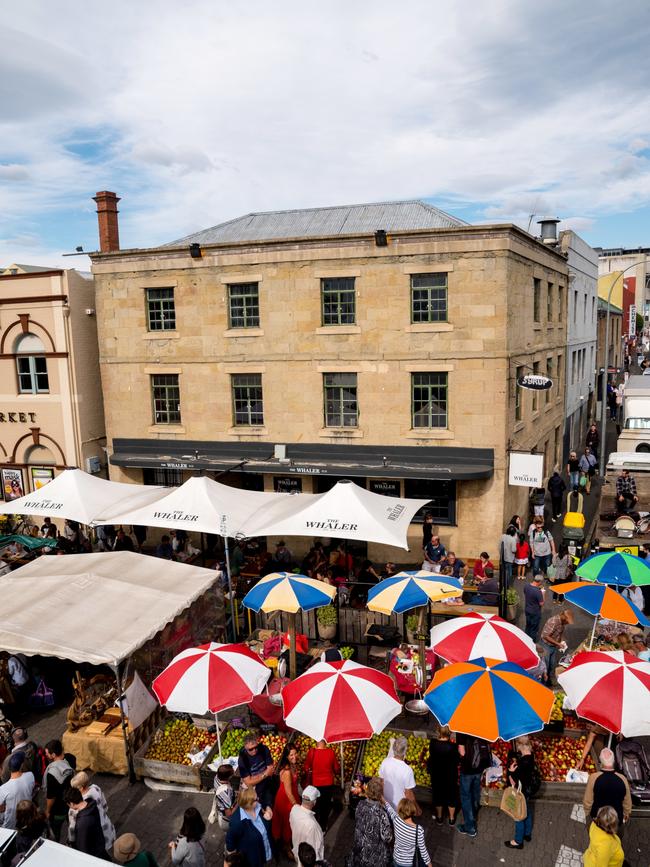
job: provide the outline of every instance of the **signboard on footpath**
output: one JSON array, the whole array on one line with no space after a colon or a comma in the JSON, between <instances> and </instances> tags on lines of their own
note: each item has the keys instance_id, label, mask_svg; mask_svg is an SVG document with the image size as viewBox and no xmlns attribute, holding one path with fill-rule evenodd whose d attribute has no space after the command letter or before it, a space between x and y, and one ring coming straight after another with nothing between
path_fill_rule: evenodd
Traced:
<instances>
[{"instance_id":1,"label":"signboard on footpath","mask_svg":"<svg viewBox=\"0 0 650 867\"><path fill-rule=\"evenodd\" d=\"M544 455L518 452L511 452L509 466L509 484L513 486L536 487L541 487L543 483Z\"/></svg>"},{"instance_id":2,"label":"signboard on footpath","mask_svg":"<svg viewBox=\"0 0 650 867\"><path fill-rule=\"evenodd\" d=\"M629 308L628 338L634 338L636 335L636 314L637 310L636 305L632 304Z\"/></svg>"}]
</instances>

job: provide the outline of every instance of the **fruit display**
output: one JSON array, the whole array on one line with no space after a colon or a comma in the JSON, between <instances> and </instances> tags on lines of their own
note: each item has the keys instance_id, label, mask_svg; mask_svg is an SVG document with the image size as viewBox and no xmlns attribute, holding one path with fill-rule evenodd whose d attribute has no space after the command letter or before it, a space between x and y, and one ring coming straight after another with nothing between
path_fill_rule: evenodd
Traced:
<instances>
[{"instance_id":1,"label":"fruit display","mask_svg":"<svg viewBox=\"0 0 650 867\"><path fill-rule=\"evenodd\" d=\"M430 780L426 765L429 752L429 743L427 738L414 735L392 731L386 731L372 737L366 744L362 769L363 775L367 777L376 776L382 762L388 754L391 738L405 736L408 742L406 758L407 763L413 768L416 784L424 786L430 785Z\"/></svg>"},{"instance_id":2,"label":"fruit display","mask_svg":"<svg viewBox=\"0 0 650 867\"><path fill-rule=\"evenodd\" d=\"M573 738L539 734L530 737L536 762L542 779L547 782L565 782L566 775L569 770L576 767L581 757L585 744L585 737ZM509 742L498 741L491 746L492 751L501 761L504 772L504 780L507 761L507 757L511 747ZM596 770L591 756L589 754L582 769L590 773ZM489 785L493 788L504 786L504 781L499 781Z\"/></svg>"},{"instance_id":3,"label":"fruit display","mask_svg":"<svg viewBox=\"0 0 650 867\"><path fill-rule=\"evenodd\" d=\"M276 765L281 759L287 743L287 737L281 734L264 734L259 741L267 746Z\"/></svg>"},{"instance_id":4,"label":"fruit display","mask_svg":"<svg viewBox=\"0 0 650 867\"><path fill-rule=\"evenodd\" d=\"M251 730L235 729L231 729L221 738L221 747L222 757L227 758L233 756L238 756L241 750L244 746L244 742L247 736L251 735ZM281 758L287 743L287 739L284 735L278 734L266 734L260 737L260 742L264 744L268 747L274 762L278 762Z\"/></svg>"},{"instance_id":5,"label":"fruit display","mask_svg":"<svg viewBox=\"0 0 650 867\"><path fill-rule=\"evenodd\" d=\"M344 779L347 780L351 779L360 745L359 741L343 742L344 772ZM291 744L298 749L299 765L303 765L307 754L309 750L316 745L316 741L299 733ZM340 762L340 743L333 743L329 745L335 750L337 757ZM335 782L340 784L340 778L337 774Z\"/></svg>"},{"instance_id":6,"label":"fruit display","mask_svg":"<svg viewBox=\"0 0 650 867\"><path fill-rule=\"evenodd\" d=\"M555 696L550 718L551 722L564 720L563 703L566 694L560 690Z\"/></svg>"},{"instance_id":7,"label":"fruit display","mask_svg":"<svg viewBox=\"0 0 650 867\"><path fill-rule=\"evenodd\" d=\"M160 730L156 732L144 758L188 766L192 764L187 754L199 752L207 746L212 747L216 742L216 734L211 734L205 729L199 728L188 720L174 719L168 719Z\"/></svg>"}]
</instances>

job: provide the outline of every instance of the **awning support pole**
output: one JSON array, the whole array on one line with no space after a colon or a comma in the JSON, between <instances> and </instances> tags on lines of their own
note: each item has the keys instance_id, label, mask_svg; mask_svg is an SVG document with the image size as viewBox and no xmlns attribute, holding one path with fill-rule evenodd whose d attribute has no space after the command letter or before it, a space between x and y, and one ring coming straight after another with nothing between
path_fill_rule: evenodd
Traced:
<instances>
[{"instance_id":1,"label":"awning support pole","mask_svg":"<svg viewBox=\"0 0 650 867\"><path fill-rule=\"evenodd\" d=\"M128 733L128 728L124 708L125 697L123 687L123 683L120 671L120 664L116 663L112 667L116 677L122 730L128 767L129 784L134 784L136 780L133 758L132 747Z\"/></svg>"},{"instance_id":2,"label":"awning support pole","mask_svg":"<svg viewBox=\"0 0 650 867\"><path fill-rule=\"evenodd\" d=\"M224 542L225 555L226 561L226 573L229 599L231 616L231 624L233 640L236 643L238 636L238 626L237 619L235 615L235 608L232 589L229 548L229 543L227 533L226 515L222 515L220 531Z\"/></svg>"}]
</instances>

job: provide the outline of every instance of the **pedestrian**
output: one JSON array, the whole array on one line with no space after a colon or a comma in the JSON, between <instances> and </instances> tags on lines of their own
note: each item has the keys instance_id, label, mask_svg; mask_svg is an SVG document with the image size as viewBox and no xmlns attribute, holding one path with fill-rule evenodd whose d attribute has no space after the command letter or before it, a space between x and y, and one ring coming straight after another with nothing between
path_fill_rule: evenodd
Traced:
<instances>
[{"instance_id":1,"label":"pedestrian","mask_svg":"<svg viewBox=\"0 0 650 867\"><path fill-rule=\"evenodd\" d=\"M182 867L205 867L205 847L202 839L206 830L205 823L196 807L189 807L185 811L181 828L177 839L169 843L171 861L172 865L182 865Z\"/></svg>"},{"instance_id":2,"label":"pedestrian","mask_svg":"<svg viewBox=\"0 0 650 867\"><path fill-rule=\"evenodd\" d=\"M19 802L32 799L35 786L35 779L32 772L22 770L25 757L23 753L17 752L11 755L9 764L10 776L9 780L0 787L0 827L16 830L16 810Z\"/></svg>"},{"instance_id":3,"label":"pedestrian","mask_svg":"<svg viewBox=\"0 0 650 867\"><path fill-rule=\"evenodd\" d=\"M552 536L544 527L543 519L537 516L529 531L529 538L533 563L533 573L541 572L545 575L555 553L555 544Z\"/></svg>"},{"instance_id":4,"label":"pedestrian","mask_svg":"<svg viewBox=\"0 0 650 867\"><path fill-rule=\"evenodd\" d=\"M612 750L606 747L600 751L599 762L601 770L591 774L588 779L583 800L585 814L595 819L602 806L611 806L616 812L620 826L628 822L632 809L631 795L628 781L625 776L615 771L615 757Z\"/></svg>"},{"instance_id":5,"label":"pedestrian","mask_svg":"<svg viewBox=\"0 0 650 867\"><path fill-rule=\"evenodd\" d=\"M511 518L507 526L511 526L515 527L517 533L523 532L523 524L520 516L516 514L511 517Z\"/></svg>"},{"instance_id":6,"label":"pedestrian","mask_svg":"<svg viewBox=\"0 0 650 867\"><path fill-rule=\"evenodd\" d=\"M125 533L124 529L120 527L117 533L116 539L113 548L116 551L129 551L133 552L135 550L133 541L130 536Z\"/></svg>"},{"instance_id":7,"label":"pedestrian","mask_svg":"<svg viewBox=\"0 0 650 867\"><path fill-rule=\"evenodd\" d=\"M641 586L630 585L620 588L621 596L638 607L642 611L644 611L644 607L645 601Z\"/></svg>"},{"instance_id":8,"label":"pedestrian","mask_svg":"<svg viewBox=\"0 0 650 867\"><path fill-rule=\"evenodd\" d=\"M425 545L423 550L424 554L424 560L422 564L422 569L426 571L435 572L439 571L441 561L446 555L446 550L438 535L432 535L430 541Z\"/></svg>"},{"instance_id":9,"label":"pedestrian","mask_svg":"<svg viewBox=\"0 0 650 867\"><path fill-rule=\"evenodd\" d=\"M317 860L315 850L309 843L304 842L299 845L298 852L298 860L302 867L332 867L327 860Z\"/></svg>"},{"instance_id":10,"label":"pedestrian","mask_svg":"<svg viewBox=\"0 0 650 867\"><path fill-rule=\"evenodd\" d=\"M488 566L485 569L483 578L479 578L477 582L478 588L480 592L470 597L470 604L481 605L495 606L498 604L499 590L498 580L495 575L493 568Z\"/></svg>"},{"instance_id":11,"label":"pedestrian","mask_svg":"<svg viewBox=\"0 0 650 867\"><path fill-rule=\"evenodd\" d=\"M315 815L322 829L326 831L331 810L332 800L335 790L335 776L340 773L341 769L339 760L334 749L321 739L317 743L315 747L310 748L305 758L304 769L308 781L316 787L320 792L315 811Z\"/></svg>"},{"instance_id":12,"label":"pedestrian","mask_svg":"<svg viewBox=\"0 0 650 867\"><path fill-rule=\"evenodd\" d=\"M596 472L597 462L589 447L585 447L583 454L580 458L579 462L579 466L581 474L581 478L585 478L585 483L584 487L587 494L590 494L592 479Z\"/></svg>"},{"instance_id":13,"label":"pedestrian","mask_svg":"<svg viewBox=\"0 0 650 867\"><path fill-rule=\"evenodd\" d=\"M434 517L432 511L427 511L424 516L423 525L423 549L430 542L433 534L434 521Z\"/></svg>"},{"instance_id":14,"label":"pedestrian","mask_svg":"<svg viewBox=\"0 0 650 867\"><path fill-rule=\"evenodd\" d=\"M514 838L504 842L506 847L516 849L524 849L524 841L530 842L532 838L533 819L531 798L539 788L540 777L536 767L529 736L525 736L515 739L515 750L508 756L508 774L509 784L516 789L520 787L526 801L526 818L515 822Z\"/></svg>"},{"instance_id":15,"label":"pedestrian","mask_svg":"<svg viewBox=\"0 0 650 867\"><path fill-rule=\"evenodd\" d=\"M290 571L293 564L293 555L290 549L286 545L284 540L279 540L276 545L274 560L283 571Z\"/></svg>"},{"instance_id":16,"label":"pedestrian","mask_svg":"<svg viewBox=\"0 0 650 867\"><path fill-rule=\"evenodd\" d=\"M541 683L547 683L548 677L546 662L544 656L544 649L540 644L536 644L535 649L539 658L537 663L533 668L527 669L528 674L534 679Z\"/></svg>"},{"instance_id":17,"label":"pedestrian","mask_svg":"<svg viewBox=\"0 0 650 867\"><path fill-rule=\"evenodd\" d=\"M567 625L573 624L574 620L573 612L569 609L564 609L560 614L548 618L542 630L541 637L541 643L544 649L545 657L547 665L548 681L548 687L552 686L555 682L555 670L557 666L557 659L559 652L567 649L567 645L564 639L564 632Z\"/></svg>"},{"instance_id":18,"label":"pedestrian","mask_svg":"<svg viewBox=\"0 0 650 867\"><path fill-rule=\"evenodd\" d=\"M18 752L22 752L24 759L22 770L34 773L36 783L40 784L41 780L38 773L37 764L38 747L33 741L29 740L27 729L23 727L17 727L12 730L11 735L13 747L11 751L4 759L0 773L0 783L4 784L9 780L11 772L9 766L11 756Z\"/></svg>"},{"instance_id":19,"label":"pedestrian","mask_svg":"<svg viewBox=\"0 0 650 867\"><path fill-rule=\"evenodd\" d=\"M408 745L407 739L401 736L394 739L392 750L393 754L384 759L380 766L378 774L383 781L385 801L395 809L401 799L406 798L412 800L416 808L416 815L421 815L421 810L418 805L415 795L415 779L413 769L405 761Z\"/></svg>"},{"instance_id":20,"label":"pedestrian","mask_svg":"<svg viewBox=\"0 0 650 867\"><path fill-rule=\"evenodd\" d=\"M612 385L608 382L607 391L607 401L608 407L610 411L610 419L616 423L617 417L617 396L616 391Z\"/></svg>"},{"instance_id":21,"label":"pedestrian","mask_svg":"<svg viewBox=\"0 0 650 867\"><path fill-rule=\"evenodd\" d=\"M427 761L427 769L430 775L432 795L432 804L434 808L436 824L442 825L444 820L443 813L447 813L450 827L456 824L456 811L459 799L458 778L459 755L456 744L451 742L449 726L438 726L436 736L429 740L429 755Z\"/></svg>"},{"instance_id":22,"label":"pedestrian","mask_svg":"<svg viewBox=\"0 0 650 867\"><path fill-rule=\"evenodd\" d=\"M525 616L525 632L530 637L533 642L537 642L541 620L541 615L544 602L544 591L542 587L543 576L539 573L533 576L532 584L524 584Z\"/></svg>"},{"instance_id":23,"label":"pedestrian","mask_svg":"<svg viewBox=\"0 0 650 867\"><path fill-rule=\"evenodd\" d=\"M566 490L566 485L559 472L557 466L548 482L548 488L551 498L551 503L552 521L554 522L561 517L563 509L563 495Z\"/></svg>"},{"instance_id":24,"label":"pedestrian","mask_svg":"<svg viewBox=\"0 0 650 867\"><path fill-rule=\"evenodd\" d=\"M289 747L286 752L280 764L279 779L279 787L275 797L272 822L272 834L275 842L284 846L284 854L291 859L292 837L289 818L292 807L300 803L300 795L298 789L298 750L294 747Z\"/></svg>"},{"instance_id":25,"label":"pedestrian","mask_svg":"<svg viewBox=\"0 0 650 867\"><path fill-rule=\"evenodd\" d=\"M245 859L248 867L262 867L273 858L271 825L272 817L272 810L270 806L263 809L258 799L254 788L239 789L237 808L231 816L230 822L225 841L226 861L233 852L239 852Z\"/></svg>"},{"instance_id":26,"label":"pedestrian","mask_svg":"<svg viewBox=\"0 0 650 867\"><path fill-rule=\"evenodd\" d=\"M316 818L314 811L320 794L319 790L313 785L309 785L303 790L301 803L292 807L290 815L290 823L292 838L293 854L300 867L298 850L301 843L309 843L314 849L317 860L322 860L324 856L324 833Z\"/></svg>"},{"instance_id":27,"label":"pedestrian","mask_svg":"<svg viewBox=\"0 0 650 867\"><path fill-rule=\"evenodd\" d=\"M473 576L475 580L485 578L485 570L488 568L494 570L494 565L490 559L489 554L485 551L481 552L478 560L476 560L473 569Z\"/></svg>"},{"instance_id":28,"label":"pedestrian","mask_svg":"<svg viewBox=\"0 0 650 867\"><path fill-rule=\"evenodd\" d=\"M214 786L213 810L218 818L220 828L227 828L230 819L233 813L236 808L235 804L236 798L234 789L232 785L231 780L234 774L234 770L232 766L228 764L223 764L218 767L215 777Z\"/></svg>"},{"instance_id":29,"label":"pedestrian","mask_svg":"<svg viewBox=\"0 0 650 867\"><path fill-rule=\"evenodd\" d=\"M526 569L528 565L531 553L530 545L524 533L520 532L518 536L518 540L516 546L516 552L515 563L517 566L517 576L518 580L524 580L526 576Z\"/></svg>"},{"instance_id":30,"label":"pedestrian","mask_svg":"<svg viewBox=\"0 0 650 867\"><path fill-rule=\"evenodd\" d=\"M585 444L589 447L596 460L598 459L598 452L600 441L597 425L593 422L590 426L586 436L586 440Z\"/></svg>"},{"instance_id":31,"label":"pedestrian","mask_svg":"<svg viewBox=\"0 0 650 867\"><path fill-rule=\"evenodd\" d=\"M48 823L43 813L39 811L33 800L26 799L18 802L16 809L16 817L15 824L17 833L14 839L13 857L10 863L12 867L17 866L23 857L32 847L38 839L51 839Z\"/></svg>"},{"instance_id":32,"label":"pedestrian","mask_svg":"<svg viewBox=\"0 0 650 867\"><path fill-rule=\"evenodd\" d=\"M533 509L533 513L535 517L540 517L544 518L545 506L545 500L546 492L544 487L536 487L532 489L530 498Z\"/></svg>"},{"instance_id":33,"label":"pedestrian","mask_svg":"<svg viewBox=\"0 0 650 867\"><path fill-rule=\"evenodd\" d=\"M274 800L274 794L272 777L275 769L274 763L269 748L260 742L256 734L250 734L245 738L244 745L238 756L238 768L241 781L249 788L254 787L262 807L271 806Z\"/></svg>"},{"instance_id":34,"label":"pedestrian","mask_svg":"<svg viewBox=\"0 0 650 867\"><path fill-rule=\"evenodd\" d=\"M129 867L158 867L158 864L152 853L146 850L142 850L140 841L137 836L131 833L125 833L116 839L113 848L113 857L117 863L122 864L129 865Z\"/></svg>"},{"instance_id":35,"label":"pedestrian","mask_svg":"<svg viewBox=\"0 0 650 867\"><path fill-rule=\"evenodd\" d=\"M579 460L575 450L571 450L567 464L567 474L569 478L569 486L571 491L578 491L579 487L579 477L580 471Z\"/></svg>"},{"instance_id":36,"label":"pedestrian","mask_svg":"<svg viewBox=\"0 0 650 867\"><path fill-rule=\"evenodd\" d=\"M53 739L46 744L44 748L45 755L48 762L43 778L43 785L45 789L46 798L45 815L49 822L55 842L59 842L62 828L67 818L68 810L64 798L64 794L76 769L76 762L75 757L65 753L61 741L57 739Z\"/></svg>"},{"instance_id":37,"label":"pedestrian","mask_svg":"<svg viewBox=\"0 0 650 867\"><path fill-rule=\"evenodd\" d=\"M629 474L629 470L624 468L616 480L616 506L618 514L626 514L629 510L634 508L638 502L637 488L635 478Z\"/></svg>"},{"instance_id":38,"label":"pedestrian","mask_svg":"<svg viewBox=\"0 0 650 867\"><path fill-rule=\"evenodd\" d=\"M170 540L170 536L166 534L163 534L160 542L156 548L155 552L155 556L167 560L174 560L174 555L173 548Z\"/></svg>"},{"instance_id":39,"label":"pedestrian","mask_svg":"<svg viewBox=\"0 0 650 867\"><path fill-rule=\"evenodd\" d=\"M141 552L147 538L147 527L142 525L132 525L133 534L136 540L139 552Z\"/></svg>"},{"instance_id":40,"label":"pedestrian","mask_svg":"<svg viewBox=\"0 0 650 867\"><path fill-rule=\"evenodd\" d=\"M393 857L394 867L412 867L418 863L418 859L415 851L419 850L419 856L426 867L431 867L431 858L426 847L424 829L418 826L414 821L416 814L416 805L411 799L403 798L399 801L396 812L388 802L386 808L393 822L394 840Z\"/></svg>"},{"instance_id":41,"label":"pedestrian","mask_svg":"<svg viewBox=\"0 0 650 867\"><path fill-rule=\"evenodd\" d=\"M557 552L553 557L552 564L554 570L554 574L547 573L551 585L563 583L568 579L572 565L572 561L571 556L568 551L568 547L565 543L561 543ZM553 591L552 598L553 603L557 604L561 604L561 596Z\"/></svg>"},{"instance_id":42,"label":"pedestrian","mask_svg":"<svg viewBox=\"0 0 650 867\"><path fill-rule=\"evenodd\" d=\"M501 549L504 566L504 572L507 589L512 584L513 572L516 560L517 542L517 532L515 526L509 525L501 538Z\"/></svg>"},{"instance_id":43,"label":"pedestrian","mask_svg":"<svg viewBox=\"0 0 650 867\"><path fill-rule=\"evenodd\" d=\"M477 836L477 815L480 804L481 787L480 782L483 771L491 766L492 760L491 751L489 743L481 739L459 733L456 738L460 760L460 799L463 816L463 823L456 825L457 830L461 833L471 837Z\"/></svg>"},{"instance_id":44,"label":"pedestrian","mask_svg":"<svg viewBox=\"0 0 650 867\"><path fill-rule=\"evenodd\" d=\"M373 777L367 783L365 789L365 797L359 801L355 814L355 826L351 859L352 863L351 867L391 867L392 863L393 843L393 831L390 817L386 808L383 803L383 782L380 777Z\"/></svg>"},{"instance_id":45,"label":"pedestrian","mask_svg":"<svg viewBox=\"0 0 650 867\"><path fill-rule=\"evenodd\" d=\"M64 798L65 802L69 808L76 813L74 841L71 846L79 851L102 860L111 860L106 852L104 835L97 803L91 799L85 799L79 789L69 787L66 792Z\"/></svg>"},{"instance_id":46,"label":"pedestrian","mask_svg":"<svg viewBox=\"0 0 650 867\"><path fill-rule=\"evenodd\" d=\"M108 806L103 793L99 786L94 783L91 784L88 775L82 771L75 774L70 781L70 786L79 790L85 799L92 799L97 803L106 849L110 851L116 836L114 827L108 815ZM68 818L68 842L74 842L75 832L75 822L77 814L76 810L70 810Z\"/></svg>"},{"instance_id":47,"label":"pedestrian","mask_svg":"<svg viewBox=\"0 0 650 867\"><path fill-rule=\"evenodd\" d=\"M462 585L469 571L469 567L460 559L456 555L454 551L448 551L446 556L440 563L441 571L448 567L451 571L448 573L454 578L459 580Z\"/></svg>"},{"instance_id":48,"label":"pedestrian","mask_svg":"<svg viewBox=\"0 0 650 867\"><path fill-rule=\"evenodd\" d=\"M602 806L598 812L589 829L589 845L584 854L583 861L584 867L622 867L625 861L624 852L618 832L619 824L616 812L611 806Z\"/></svg>"},{"instance_id":49,"label":"pedestrian","mask_svg":"<svg viewBox=\"0 0 650 867\"><path fill-rule=\"evenodd\" d=\"M45 517L43 523L40 528L40 536L43 538L49 538L56 539L57 535L57 527L52 521L50 517Z\"/></svg>"}]
</instances>

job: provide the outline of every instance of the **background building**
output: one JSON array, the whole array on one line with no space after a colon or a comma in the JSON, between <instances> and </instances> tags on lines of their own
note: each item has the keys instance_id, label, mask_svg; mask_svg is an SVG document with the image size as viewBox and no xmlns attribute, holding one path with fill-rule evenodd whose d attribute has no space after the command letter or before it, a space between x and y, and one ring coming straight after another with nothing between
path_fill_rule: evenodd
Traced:
<instances>
[{"instance_id":1,"label":"background building","mask_svg":"<svg viewBox=\"0 0 650 867\"><path fill-rule=\"evenodd\" d=\"M631 304L636 305L636 313L643 315L646 325L650 319L650 248L614 248L606 249L598 248L599 296L607 301L610 288L614 284L610 302L623 311L623 334L629 334L629 309ZM622 279L617 279L622 271L626 271Z\"/></svg>"},{"instance_id":2,"label":"background building","mask_svg":"<svg viewBox=\"0 0 650 867\"><path fill-rule=\"evenodd\" d=\"M470 226L420 201L247 215L155 249L118 250L115 194L104 192L97 195L102 252L93 255L111 477L120 481L180 483L192 472L229 472L222 480L245 487L321 492L340 478L351 478L375 491L429 499L444 541L463 556L476 556L486 545L495 553L504 520L515 512L528 514L528 489L507 485L508 449L544 452L547 474L562 453L568 271L565 257L514 226ZM529 372L548 374L555 383L549 392L528 392L516 386L517 377ZM404 552L370 544L372 559L404 558ZM421 560L421 529L413 525L411 561Z\"/></svg>"},{"instance_id":3,"label":"background building","mask_svg":"<svg viewBox=\"0 0 650 867\"><path fill-rule=\"evenodd\" d=\"M57 470L77 466L96 473L105 462L105 430L99 370L93 279L76 271L20 266L2 270L0 281L0 468L4 498L8 499L37 488L51 479Z\"/></svg>"}]
</instances>

